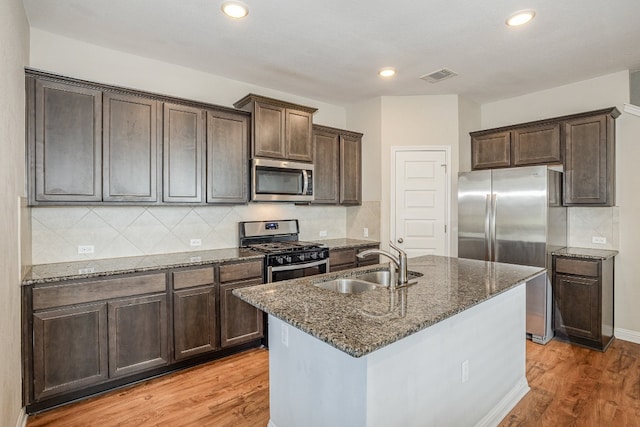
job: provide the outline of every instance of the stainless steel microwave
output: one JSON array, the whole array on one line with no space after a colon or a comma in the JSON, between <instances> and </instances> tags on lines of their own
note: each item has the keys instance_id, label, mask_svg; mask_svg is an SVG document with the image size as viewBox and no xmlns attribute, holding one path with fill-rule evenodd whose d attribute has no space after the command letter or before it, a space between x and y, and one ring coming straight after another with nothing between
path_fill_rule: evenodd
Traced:
<instances>
[{"instance_id":1,"label":"stainless steel microwave","mask_svg":"<svg viewBox=\"0 0 640 427\"><path fill-rule=\"evenodd\" d=\"M252 178L251 201L283 201L304 202L313 200L313 172L314 168L313 164L269 159L256 158L252 160Z\"/></svg>"}]
</instances>

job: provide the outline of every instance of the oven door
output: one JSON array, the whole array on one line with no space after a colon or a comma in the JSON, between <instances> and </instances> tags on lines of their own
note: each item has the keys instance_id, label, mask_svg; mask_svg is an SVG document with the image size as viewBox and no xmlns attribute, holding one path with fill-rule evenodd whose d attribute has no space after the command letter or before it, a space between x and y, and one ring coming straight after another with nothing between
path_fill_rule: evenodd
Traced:
<instances>
[{"instance_id":1,"label":"oven door","mask_svg":"<svg viewBox=\"0 0 640 427\"><path fill-rule=\"evenodd\" d=\"M324 259L324 260L300 264L277 266L267 266L267 273L266 282L273 282L298 278L320 274L323 274L329 272L329 259Z\"/></svg>"}]
</instances>

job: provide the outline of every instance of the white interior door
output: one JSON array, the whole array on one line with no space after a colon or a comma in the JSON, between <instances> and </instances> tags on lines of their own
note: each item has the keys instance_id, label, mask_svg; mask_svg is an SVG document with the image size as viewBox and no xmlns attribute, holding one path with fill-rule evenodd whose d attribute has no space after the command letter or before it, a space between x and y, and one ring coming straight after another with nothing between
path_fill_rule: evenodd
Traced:
<instances>
[{"instance_id":1,"label":"white interior door","mask_svg":"<svg viewBox=\"0 0 640 427\"><path fill-rule=\"evenodd\" d=\"M394 154L395 175L394 179L392 200L393 204L391 229L395 231L391 237L395 244L407 252L409 257L413 257L431 254L440 255L448 255L447 223L448 213L447 156L446 150L414 149L395 149Z\"/></svg>"}]
</instances>

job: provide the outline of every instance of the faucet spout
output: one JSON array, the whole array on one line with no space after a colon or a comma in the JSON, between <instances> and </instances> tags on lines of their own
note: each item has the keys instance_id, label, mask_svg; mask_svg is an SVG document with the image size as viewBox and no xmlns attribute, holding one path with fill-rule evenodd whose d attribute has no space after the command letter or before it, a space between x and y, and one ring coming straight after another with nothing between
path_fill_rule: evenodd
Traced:
<instances>
[{"instance_id":1,"label":"faucet spout","mask_svg":"<svg viewBox=\"0 0 640 427\"><path fill-rule=\"evenodd\" d=\"M398 273L398 285L404 285L408 282L407 259L407 254L401 249L389 242L390 246L398 252L398 257L386 251L377 249L373 249L364 251L357 254L357 257L362 258L368 256L377 254L384 256L393 262L397 269Z\"/></svg>"}]
</instances>

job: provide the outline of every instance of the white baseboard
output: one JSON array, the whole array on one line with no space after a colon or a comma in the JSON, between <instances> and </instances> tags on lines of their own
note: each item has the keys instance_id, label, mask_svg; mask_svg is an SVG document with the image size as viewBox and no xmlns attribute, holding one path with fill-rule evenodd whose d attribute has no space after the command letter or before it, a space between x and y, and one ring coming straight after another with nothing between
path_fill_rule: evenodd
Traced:
<instances>
[{"instance_id":1,"label":"white baseboard","mask_svg":"<svg viewBox=\"0 0 640 427\"><path fill-rule=\"evenodd\" d=\"M619 328L614 328L614 334L615 338L635 343L640 344L640 332L636 331Z\"/></svg>"},{"instance_id":2,"label":"white baseboard","mask_svg":"<svg viewBox=\"0 0 640 427\"><path fill-rule=\"evenodd\" d=\"M26 425L28 416L26 412L26 408L22 407L19 416L16 422L16 427L25 427Z\"/></svg>"},{"instance_id":3,"label":"white baseboard","mask_svg":"<svg viewBox=\"0 0 640 427\"><path fill-rule=\"evenodd\" d=\"M271 422L273 421L271 420L270 419L267 425L267 427L277 427L275 423Z\"/></svg>"},{"instance_id":4,"label":"white baseboard","mask_svg":"<svg viewBox=\"0 0 640 427\"><path fill-rule=\"evenodd\" d=\"M507 393L495 407L476 424L476 427L482 427L497 426L529 391L530 389L526 377L524 377L514 386L512 390Z\"/></svg>"}]
</instances>

